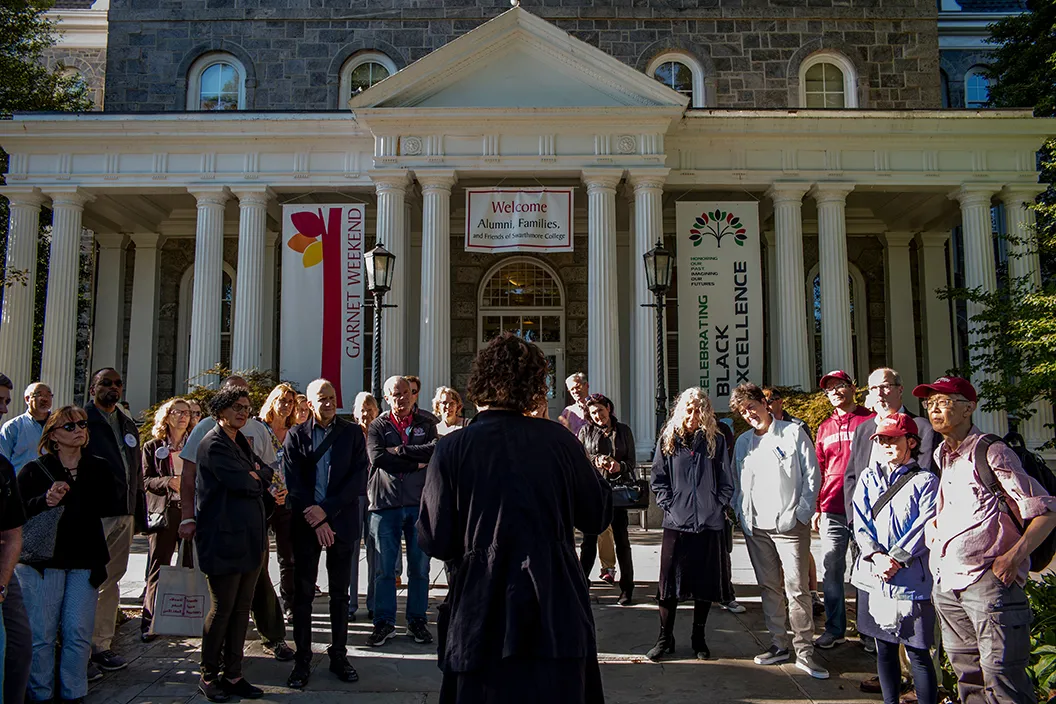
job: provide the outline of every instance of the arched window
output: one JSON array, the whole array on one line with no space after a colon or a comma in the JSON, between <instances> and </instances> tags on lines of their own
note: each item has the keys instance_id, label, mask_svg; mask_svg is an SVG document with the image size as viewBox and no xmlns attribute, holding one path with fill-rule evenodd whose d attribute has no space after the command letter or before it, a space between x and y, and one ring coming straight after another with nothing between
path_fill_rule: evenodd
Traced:
<instances>
[{"instance_id":1,"label":"arched window","mask_svg":"<svg viewBox=\"0 0 1056 704\"><path fill-rule=\"evenodd\" d=\"M341 104L337 107L344 107L349 99L397 72L396 64L387 56L379 52L370 51L357 53L346 61L341 70L339 99Z\"/></svg>"},{"instance_id":2,"label":"arched window","mask_svg":"<svg viewBox=\"0 0 1056 704\"><path fill-rule=\"evenodd\" d=\"M806 108L837 109L858 107L857 86L856 73L853 64L842 55L829 52L819 52L810 56L800 66L800 104Z\"/></svg>"},{"instance_id":3,"label":"arched window","mask_svg":"<svg viewBox=\"0 0 1056 704\"><path fill-rule=\"evenodd\" d=\"M983 108L987 107L989 101L990 81L986 74L986 69L981 66L975 66L966 73L965 80L965 108Z\"/></svg>"},{"instance_id":4,"label":"arched window","mask_svg":"<svg viewBox=\"0 0 1056 704\"><path fill-rule=\"evenodd\" d=\"M856 378L863 378L868 371L867 309L864 278L859 270L854 264L848 263L848 302L851 313L851 333L853 369L848 371ZM820 378L827 370L822 367L822 337L821 330L822 316L819 266L815 265L807 276L807 299L810 309L808 313L811 324L811 341L815 372L815 378Z\"/></svg>"},{"instance_id":5,"label":"arched window","mask_svg":"<svg viewBox=\"0 0 1056 704\"><path fill-rule=\"evenodd\" d=\"M950 88L948 75L945 70L940 70L940 92L941 108L950 108Z\"/></svg>"},{"instance_id":6,"label":"arched window","mask_svg":"<svg viewBox=\"0 0 1056 704\"><path fill-rule=\"evenodd\" d=\"M188 371L189 358L191 313L193 296L194 269L193 264L182 274L178 295L179 305L177 325L176 391L180 391L190 374L197 374L200 370ZM220 329L220 363L230 369L231 359L231 346L233 326L234 296L236 277L234 269L225 262L223 266L221 291L219 303L221 308Z\"/></svg>"},{"instance_id":7,"label":"arched window","mask_svg":"<svg viewBox=\"0 0 1056 704\"><path fill-rule=\"evenodd\" d=\"M647 74L668 87L690 98L689 106L694 108L707 106L707 93L705 76L703 66L696 59L689 55L681 52L668 52L655 57L649 64L647 68Z\"/></svg>"},{"instance_id":8,"label":"arched window","mask_svg":"<svg viewBox=\"0 0 1056 704\"><path fill-rule=\"evenodd\" d=\"M189 110L214 111L228 111L245 109L245 68L235 57L225 53L215 52L200 57L189 69L187 105Z\"/></svg>"},{"instance_id":9,"label":"arched window","mask_svg":"<svg viewBox=\"0 0 1056 704\"><path fill-rule=\"evenodd\" d=\"M550 417L556 418L564 404L564 359L565 343L563 290L555 272L540 261L530 257L511 257L494 266L482 280L479 296L478 346L482 346L502 332L509 331L539 346L548 361L547 394Z\"/></svg>"}]
</instances>

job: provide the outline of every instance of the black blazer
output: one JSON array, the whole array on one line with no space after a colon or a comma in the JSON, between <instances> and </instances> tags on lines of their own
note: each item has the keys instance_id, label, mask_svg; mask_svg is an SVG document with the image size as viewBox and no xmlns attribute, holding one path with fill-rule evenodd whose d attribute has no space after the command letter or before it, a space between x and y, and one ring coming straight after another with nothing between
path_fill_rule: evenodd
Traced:
<instances>
[{"instance_id":1,"label":"black blazer","mask_svg":"<svg viewBox=\"0 0 1056 704\"><path fill-rule=\"evenodd\" d=\"M288 491L287 502L296 520L303 520L303 510L318 503L326 514L330 527L342 541L351 544L362 536L358 500L365 490L368 468L365 440L361 427L335 416L330 433L337 433L330 449L330 470L325 499L315 502L316 464L309 462L314 449L312 434L315 423L313 418L291 429L284 442L283 470Z\"/></svg>"},{"instance_id":2,"label":"black blazer","mask_svg":"<svg viewBox=\"0 0 1056 704\"><path fill-rule=\"evenodd\" d=\"M107 515L132 515L135 519L135 530L142 533L146 526L146 503L140 457L139 432L134 422L120 410L115 411L119 416L122 429L122 438L120 444L104 413L90 400L85 407L88 423L89 441L83 452L102 458L111 470L115 479L114 505L107 507ZM122 453L127 461L128 472L122 462ZM135 444L129 445L125 438L131 438Z\"/></svg>"},{"instance_id":3,"label":"black blazer","mask_svg":"<svg viewBox=\"0 0 1056 704\"><path fill-rule=\"evenodd\" d=\"M261 566L266 550L266 523L264 501L265 483L250 476L250 471L258 471L248 441L240 432L233 442L219 425L206 434L197 450L197 474L196 478L197 520L195 539L202 571L209 576L251 572Z\"/></svg>"}]
</instances>

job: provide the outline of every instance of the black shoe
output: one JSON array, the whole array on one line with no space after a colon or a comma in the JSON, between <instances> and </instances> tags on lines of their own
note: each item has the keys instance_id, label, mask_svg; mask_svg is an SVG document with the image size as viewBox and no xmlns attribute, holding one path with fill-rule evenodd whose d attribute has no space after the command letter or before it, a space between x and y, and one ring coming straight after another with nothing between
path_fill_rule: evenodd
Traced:
<instances>
[{"instance_id":1,"label":"black shoe","mask_svg":"<svg viewBox=\"0 0 1056 704\"><path fill-rule=\"evenodd\" d=\"M144 631L145 632L141 632L140 638L142 643L148 643L152 642L157 639L158 636L156 634L152 634Z\"/></svg>"},{"instance_id":2,"label":"black shoe","mask_svg":"<svg viewBox=\"0 0 1056 704\"><path fill-rule=\"evenodd\" d=\"M368 621L373 622L374 616L374 611L372 610L368 610L367 613L367 619Z\"/></svg>"},{"instance_id":3,"label":"black shoe","mask_svg":"<svg viewBox=\"0 0 1056 704\"><path fill-rule=\"evenodd\" d=\"M694 646L695 655L697 660L706 660L710 659L711 655L709 648L705 642Z\"/></svg>"},{"instance_id":4,"label":"black shoe","mask_svg":"<svg viewBox=\"0 0 1056 704\"><path fill-rule=\"evenodd\" d=\"M425 621L416 621L409 622L407 629L407 635L411 636L417 644L428 644L433 642L433 637L427 627Z\"/></svg>"},{"instance_id":5,"label":"black shoe","mask_svg":"<svg viewBox=\"0 0 1056 704\"><path fill-rule=\"evenodd\" d=\"M303 689L307 684L311 673L310 664L298 662L295 665L287 681L287 686L294 689Z\"/></svg>"},{"instance_id":6,"label":"black shoe","mask_svg":"<svg viewBox=\"0 0 1056 704\"><path fill-rule=\"evenodd\" d=\"M283 662L293 661L295 655L294 651L289 647L285 641L279 641L276 643L263 644L263 649L267 652L271 653L276 660Z\"/></svg>"},{"instance_id":7,"label":"black shoe","mask_svg":"<svg viewBox=\"0 0 1056 704\"><path fill-rule=\"evenodd\" d=\"M92 683L103 679L104 676L102 671L93 663L89 661L86 672L87 682Z\"/></svg>"},{"instance_id":8,"label":"black shoe","mask_svg":"<svg viewBox=\"0 0 1056 704\"><path fill-rule=\"evenodd\" d=\"M251 684L243 677L236 682L232 682L223 677L220 680L220 685L224 691L231 695L237 696L243 699L258 699L263 697L264 693L262 689Z\"/></svg>"},{"instance_id":9,"label":"black shoe","mask_svg":"<svg viewBox=\"0 0 1056 704\"><path fill-rule=\"evenodd\" d=\"M706 625L694 623L693 625L691 643L697 659L702 660L710 659L710 650L706 641Z\"/></svg>"},{"instance_id":10,"label":"black shoe","mask_svg":"<svg viewBox=\"0 0 1056 704\"><path fill-rule=\"evenodd\" d=\"M115 653L111 650L107 650L91 655L91 661L104 671L115 671L123 669L127 666L127 661L123 658Z\"/></svg>"},{"instance_id":11,"label":"black shoe","mask_svg":"<svg viewBox=\"0 0 1056 704\"><path fill-rule=\"evenodd\" d=\"M348 615L348 619L349 623L353 623L356 622L357 618L356 612L349 612Z\"/></svg>"},{"instance_id":12,"label":"black shoe","mask_svg":"<svg viewBox=\"0 0 1056 704\"><path fill-rule=\"evenodd\" d=\"M396 636L395 625L387 623L382 623L374 626L374 630L367 639L366 644L371 647L379 647L385 644L390 639Z\"/></svg>"},{"instance_id":13,"label":"black shoe","mask_svg":"<svg viewBox=\"0 0 1056 704\"><path fill-rule=\"evenodd\" d=\"M198 685L198 691L211 702L227 702L230 698L230 694L222 687L220 679L213 680L208 682L201 678Z\"/></svg>"},{"instance_id":14,"label":"black shoe","mask_svg":"<svg viewBox=\"0 0 1056 704\"><path fill-rule=\"evenodd\" d=\"M350 662L344 659L338 660L330 660L329 671L333 673L342 681L347 682L354 682L358 681L359 677L357 672Z\"/></svg>"},{"instance_id":15,"label":"black shoe","mask_svg":"<svg viewBox=\"0 0 1056 704\"><path fill-rule=\"evenodd\" d=\"M621 592L616 604L623 606L628 606L634 603L632 592L626 591L628 592Z\"/></svg>"},{"instance_id":16,"label":"black shoe","mask_svg":"<svg viewBox=\"0 0 1056 704\"><path fill-rule=\"evenodd\" d=\"M659 661L663 655L673 653L675 648L675 640L673 636L667 634L662 630L657 641L653 648L647 652L646 657L654 662Z\"/></svg>"}]
</instances>

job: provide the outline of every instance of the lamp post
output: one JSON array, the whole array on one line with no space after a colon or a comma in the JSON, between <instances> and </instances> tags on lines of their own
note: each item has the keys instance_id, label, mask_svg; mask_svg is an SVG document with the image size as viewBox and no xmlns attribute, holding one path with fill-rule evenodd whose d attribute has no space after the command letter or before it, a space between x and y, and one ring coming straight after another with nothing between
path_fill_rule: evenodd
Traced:
<instances>
[{"instance_id":1,"label":"lamp post","mask_svg":"<svg viewBox=\"0 0 1056 704\"><path fill-rule=\"evenodd\" d=\"M666 307L666 294L670 284L673 264L672 254L664 248L662 240L658 240L654 248L643 254L646 275L647 287L655 296L655 303L641 305L654 308L656 313L656 354L657 376L656 399L656 436L659 437L667 416L667 402L665 386L665 372L663 318Z\"/></svg>"},{"instance_id":2,"label":"lamp post","mask_svg":"<svg viewBox=\"0 0 1056 704\"><path fill-rule=\"evenodd\" d=\"M374 318L372 364L372 393L380 404L382 396L381 365L381 347L382 309L393 306L383 304L383 296L390 290L394 271L395 255L387 251L379 241L374 248L363 255L366 267L367 287L373 296Z\"/></svg>"}]
</instances>

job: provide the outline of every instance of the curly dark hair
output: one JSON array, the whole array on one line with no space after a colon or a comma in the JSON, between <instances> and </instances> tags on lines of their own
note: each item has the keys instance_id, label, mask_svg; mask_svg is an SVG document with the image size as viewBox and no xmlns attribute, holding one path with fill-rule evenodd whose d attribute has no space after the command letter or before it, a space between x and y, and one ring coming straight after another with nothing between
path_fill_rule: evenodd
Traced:
<instances>
[{"instance_id":1,"label":"curly dark hair","mask_svg":"<svg viewBox=\"0 0 1056 704\"><path fill-rule=\"evenodd\" d=\"M538 347L509 332L504 332L486 345L475 357L467 387L467 398L477 405L515 410L523 413L534 408L546 394L548 365L544 355Z\"/></svg>"},{"instance_id":2,"label":"curly dark hair","mask_svg":"<svg viewBox=\"0 0 1056 704\"><path fill-rule=\"evenodd\" d=\"M221 412L237 403L239 399L244 398L249 399L248 389L240 387L235 387L227 386L220 389L209 401L209 407L211 415L215 418L219 419Z\"/></svg>"}]
</instances>

